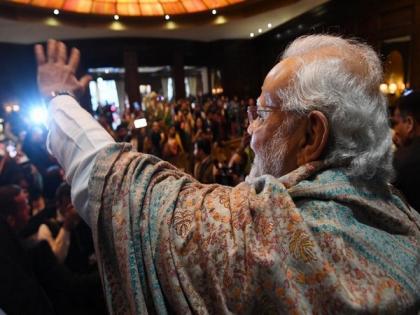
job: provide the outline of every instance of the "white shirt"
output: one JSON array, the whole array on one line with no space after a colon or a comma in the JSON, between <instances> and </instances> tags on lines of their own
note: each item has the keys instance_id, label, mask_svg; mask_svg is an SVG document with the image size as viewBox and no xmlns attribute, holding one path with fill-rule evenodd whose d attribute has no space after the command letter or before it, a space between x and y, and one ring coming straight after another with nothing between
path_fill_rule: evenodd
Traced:
<instances>
[{"instance_id":1,"label":"white shirt","mask_svg":"<svg viewBox=\"0 0 420 315\"><path fill-rule=\"evenodd\" d=\"M88 213L88 185L90 174L94 164L95 158L98 152L107 145L116 142L90 114L81 107L75 99L69 96L64 95L55 97L49 104L49 110L47 146L49 152L54 156L65 171L67 181L72 187L71 191L72 201L76 209L82 218L90 225Z\"/></svg>"}]
</instances>

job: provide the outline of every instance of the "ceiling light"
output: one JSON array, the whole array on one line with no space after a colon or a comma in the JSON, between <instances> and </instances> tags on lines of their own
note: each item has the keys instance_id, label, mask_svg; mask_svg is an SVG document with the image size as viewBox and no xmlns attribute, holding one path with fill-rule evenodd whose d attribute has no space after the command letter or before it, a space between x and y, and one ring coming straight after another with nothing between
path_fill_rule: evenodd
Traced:
<instances>
[{"instance_id":1,"label":"ceiling light","mask_svg":"<svg viewBox=\"0 0 420 315\"><path fill-rule=\"evenodd\" d=\"M165 20L170 20L170 16L169 15L165 15Z\"/></svg>"},{"instance_id":2,"label":"ceiling light","mask_svg":"<svg viewBox=\"0 0 420 315\"><path fill-rule=\"evenodd\" d=\"M53 13L55 14L53 15L59 15L60 11L58 9L54 9Z\"/></svg>"},{"instance_id":3,"label":"ceiling light","mask_svg":"<svg viewBox=\"0 0 420 315\"><path fill-rule=\"evenodd\" d=\"M272 26L271 22L270 24L269 22L267 25L268 28L271 28Z\"/></svg>"},{"instance_id":4,"label":"ceiling light","mask_svg":"<svg viewBox=\"0 0 420 315\"><path fill-rule=\"evenodd\" d=\"M227 19L223 16L220 15L215 19L214 24L219 25L227 23Z\"/></svg>"},{"instance_id":5,"label":"ceiling light","mask_svg":"<svg viewBox=\"0 0 420 315\"><path fill-rule=\"evenodd\" d=\"M166 22L166 28L172 30L177 28L178 26L175 22L171 21L167 21L169 22Z\"/></svg>"},{"instance_id":6,"label":"ceiling light","mask_svg":"<svg viewBox=\"0 0 420 315\"><path fill-rule=\"evenodd\" d=\"M212 12L213 15L216 15L217 14L217 10L215 9L213 9Z\"/></svg>"},{"instance_id":7,"label":"ceiling light","mask_svg":"<svg viewBox=\"0 0 420 315\"><path fill-rule=\"evenodd\" d=\"M255 36L256 35L252 32L251 31L250 36L251 38Z\"/></svg>"},{"instance_id":8,"label":"ceiling light","mask_svg":"<svg viewBox=\"0 0 420 315\"><path fill-rule=\"evenodd\" d=\"M262 33L262 29L260 27L258 30L258 33Z\"/></svg>"},{"instance_id":9,"label":"ceiling light","mask_svg":"<svg viewBox=\"0 0 420 315\"><path fill-rule=\"evenodd\" d=\"M56 18L52 17L49 17L44 20L44 22L45 24L51 26L58 26L60 25L60 21Z\"/></svg>"},{"instance_id":10,"label":"ceiling light","mask_svg":"<svg viewBox=\"0 0 420 315\"><path fill-rule=\"evenodd\" d=\"M114 20L117 20L115 21L119 20L119 15L114 15Z\"/></svg>"},{"instance_id":11,"label":"ceiling light","mask_svg":"<svg viewBox=\"0 0 420 315\"><path fill-rule=\"evenodd\" d=\"M122 31L126 29L126 26L124 24L119 21L112 21L109 26L109 28L115 31Z\"/></svg>"}]
</instances>

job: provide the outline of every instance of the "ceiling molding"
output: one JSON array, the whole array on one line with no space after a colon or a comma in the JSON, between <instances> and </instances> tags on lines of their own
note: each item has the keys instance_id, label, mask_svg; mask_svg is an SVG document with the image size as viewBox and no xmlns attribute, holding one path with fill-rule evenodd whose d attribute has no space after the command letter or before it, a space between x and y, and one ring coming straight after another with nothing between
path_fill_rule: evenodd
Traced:
<instances>
[{"instance_id":1,"label":"ceiling molding","mask_svg":"<svg viewBox=\"0 0 420 315\"><path fill-rule=\"evenodd\" d=\"M256 37L269 31L267 24L271 23L271 29L283 24L308 11L329 1L327 0L250 0L221 10L217 16L212 16L208 12L178 16L174 16L170 21L164 21L162 17L147 18L143 17L132 18L122 18L118 21L113 21L110 17L73 14L61 14L55 17L50 10L40 9L31 7L30 9L2 2L0 6L0 42L24 44L31 44L53 38L64 40L98 38L132 37L137 38L163 38L205 41L211 41L223 39L248 39L251 32L255 33ZM260 27L262 33L257 33Z\"/></svg>"},{"instance_id":2,"label":"ceiling molding","mask_svg":"<svg viewBox=\"0 0 420 315\"><path fill-rule=\"evenodd\" d=\"M14 5L26 6L38 8L44 8L50 10L59 10L65 12L72 12L78 14L119 15L122 16L157 16L185 14L194 14L198 12L207 11L214 9L219 9L237 4L248 0L176 0L166 1L134 0L51 0L47 1L31 0L2 0L8 2Z\"/></svg>"}]
</instances>

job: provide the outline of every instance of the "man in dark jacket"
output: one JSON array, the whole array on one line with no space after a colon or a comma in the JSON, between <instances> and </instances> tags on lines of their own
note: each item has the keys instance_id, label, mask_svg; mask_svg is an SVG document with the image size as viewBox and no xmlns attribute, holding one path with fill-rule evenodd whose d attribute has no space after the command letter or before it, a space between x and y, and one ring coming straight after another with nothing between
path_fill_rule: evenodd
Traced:
<instances>
[{"instance_id":1,"label":"man in dark jacket","mask_svg":"<svg viewBox=\"0 0 420 315\"><path fill-rule=\"evenodd\" d=\"M0 187L0 308L9 315L16 314L101 314L105 313L104 305L97 305L101 300L100 278L98 274L86 275L77 275L71 272L63 265L58 263L47 241L36 242L28 241L18 237L19 233L29 220L29 207L27 198L20 187L10 185Z\"/></svg>"},{"instance_id":2,"label":"man in dark jacket","mask_svg":"<svg viewBox=\"0 0 420 315\"><path fill-rule=\"evenodd\" d=\"M213 159L211 156L211 142L207 139L199 139L195 144L194 155L196 159L194 170L194 177L202 183L208 184L215 183L215 178L216 172Z\"/></svg>"},{"instance_id":3,"label":"man in dark jacket","mask_svg":"<svg viewBox=\"0 0 420 315\"><path fill-rule=\"evenodd\" d=\"M16 232L23 228L29 219L29 206L25 197L21 189L17 186L2 186L0 190L1 211L0 212L0 307L8 314L54 314L53 306L39 282L31 265L28 252L25 250L20 240L17 236Z\"/></svg>"},{"instance_id":4,"label":"man in dark jacket","mask_svg":"<svg viewBox=\"0 0 420 315\"><path fill-rule=\"evenodd\" d=\"M394 129L394 142L397 147L394 158L394 165L396 172L396 178L395 185L405 196L410 205L420 212L420 194L417 192L420 185L420 91L415 91L399 99L396 106L393 117Z\"/></svg>"}]
</instances>

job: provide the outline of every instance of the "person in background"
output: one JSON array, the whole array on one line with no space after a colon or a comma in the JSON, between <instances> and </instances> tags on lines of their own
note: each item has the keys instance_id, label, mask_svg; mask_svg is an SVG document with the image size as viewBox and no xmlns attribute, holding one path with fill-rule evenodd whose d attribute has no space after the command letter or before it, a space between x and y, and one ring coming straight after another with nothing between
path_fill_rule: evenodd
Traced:
<instances>
[{"instance_id":1,"label":"person in background","mask_svg":"<svg viewBox=\"0 0 420 315\"><path fill-rule=\"evenodd\" d=\"M33 314L57 314L61 315L80 314L106 314L101 299L100 280L98 274L88 275L78 275L69 271L63 264L59 263L51 250L48 242L36 240L26 240L18 236L28 222L30 209L27 198L20 187L15 185L0 186L0 306L8 315Z\"/></svg>"},{"instance_id":2,"label":"person in background","mask_svg":"<svg viewBox=\"0 0 420 315\"><path fill-rule=\"evenodd\" d=\"M152 124L152 129L149 137L152 145L151 150L151 154L155 155L159 157L162 157L163 151L163 146L165 142L165 135L161 130L161 129L160 125L158 121L154 121Z\"/></svg>"},{"instance_id":3,"label":"person in background","mask_svg":"<svg viewBox=\"0 0 420 315\"><path fill-rule=\"evenodd\" d=\"M87 274L93 271L95 268L94 264L96 259L95 259L93 242L90 228L87 225L80 217L77 213L71 201L71 188L67 183L63 183L57 190L57 208L58 212L65 222L70 219L73 225L70 231L70 243L68 253L64 263L71 271L83 274Z\"/></svg>"},{"instance_id":4,"label":"person in background","mask_svg":"<svg viewBox=\"0 0 420 315\"><path fill-rule=\"evenodd\" d=\"M131 140L131 135L128 127L128 123L126 122L122 122L116 129L115 136L116 138L114 139L118 142L130 142Z\"/></svg>"},{"instance_id":5,"label":"person in background","mask_svg":"<svg viewBox=\"0 0 420 315\"><path fill-rule=\"evenodd\" d=\"M211 140L212 138L211 130L205 126L202 118L201 117L197 117L195 121L194 129L193 131L192 142L194 143L201 139L205 139L204 138Z\"/></svg>"},{"instance_id":6,"label":"person in background","mask_svg":"<svg viewBox=\"0 0 420 315\"><path fill-rule=\"evenodd\" d=\"M9 185L0 187L0 291L0 306L8 315L17 314L54 314L54 310L51 302L40 283L31 265L29 253L24 247L18 233L24 228L28 221L30 216L30 209L26 197L20 187Z\"/></svg>"},{"instance_id":7,"label":"person in background","mask_svg":"<svg viewBox=\"0 0 420 315\"><path fill-rule=\"evenodd\" d=\"M420 258L420 215L400 198L389 185L392 175L392 146L386 98L378 89L383 77L380 59L371 47L358 41L327 35L310 35L294 40L265 78L257 105L248 109L252 149L255 153L254 163L246 181L234 187L203 184L159 158L133 151L129 144L116 143L78 103L75 98L88 85L89 77L75 78L79 57L78 50L73 49L69 57L64 43L48 40L47 55L41 45L35 46L40 93L49 99L50 116L48 146L63 168L72 187L73 203L83 219L91 226L110 312L121 314L171 313L186 314L241 314L245 313L280 314L387 314L416 314L420 304L420 275L418 269ZM57 95L57 91L68 91L67 95Z\"/></svg>"},{"instance_id":8,"label":"person in background","mask_svg":"<svg viewBox=\"0 0 420 315\"><path fill-rule=\"evenodd\" d=\"M43 186L43 191L46 201L47 206L56 206L56 199L55 201L57 187L58 188L64 181L64 173L62 169L57 165L55 165L48 168L44 177Z\"/></svg>"},{"instance_id":9,"label":"person in background","mask_svg":"<svg viewBox=\"0 0 420 315\"><path fill-rule=\"evenodd\" d=\"M163 158L172 164L181 169L185 169L185 159L184 150L180 136L177 131L175 126L170 126L169 128L167 140L163 146Z\"/></svg>"},{"instance_id":10,"label":"person in background","mask_svg":"<svg viewBox=\"0 0 420 315\"><path fill-rule=\"evenodd\" d=\"M420 212L420 195L419 191L420 183L420 91L413 91L409 95L403 96L396 102L396 106L392 117L394 134L393 139L397 149L394 155L394 165L396 172L396 178L394 184L404 195L411 206Z\"/></svg>"},{"instance_id":11,"label":"person in background","mask_svg":"<svg viewBox=\"0 0 420 315\"><path fill-rule=\"evenodd\" d=\"M251 166L251 159L250 154L252 151L250 148L250 140L251 138L249 134L244 134L241 140L241 143L239 147L230 158L228 166L231 171L234 185L236 185L245 180L245 176L249 173Z\"/></svg>"},{"instance_id":12,"label":"person in background","mask_svg":"<svg viewBox=\"0 0 420 315\"><path fill-rule=\"evenodd\" d=\"M211 184L216 182L215 178L217 174L217 170L214 163L215 163L211 155L211 143L207 138L202 138L197 141L194 146L195 165L194 166L194 177L202 183L207 184Z\"/></svg>"}]
</instances>

